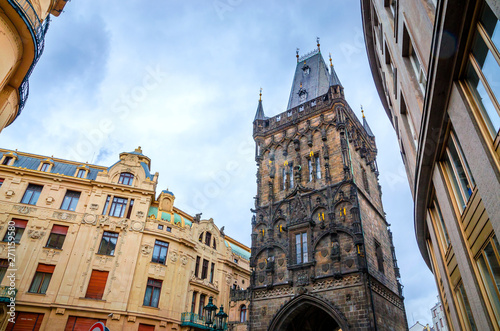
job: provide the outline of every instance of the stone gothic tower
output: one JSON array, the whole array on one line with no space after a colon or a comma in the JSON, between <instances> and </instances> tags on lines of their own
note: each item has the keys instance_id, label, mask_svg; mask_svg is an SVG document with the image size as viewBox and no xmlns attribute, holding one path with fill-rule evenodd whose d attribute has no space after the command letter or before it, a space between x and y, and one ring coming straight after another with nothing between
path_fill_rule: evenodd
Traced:
<instances>
[{"instance_id":1,"label":"stone gothic tower","mask_svg":"<svg viewBox=\"0 0 500 331\"><path fill-rule=\"evenodd\" d=\"M257 180L257 194L252 222L251 291L249 330L300 330L304 331L342 330L407 330L407 325L397 263L391 233L384 215L377 169L375 138L364 117L362 124L344 99L344 90L330 60L330 71L318 49L298 59L286 112L267 118L260 98L253 126L253 136L256 144Z\"/></svg>"}]
</instances>

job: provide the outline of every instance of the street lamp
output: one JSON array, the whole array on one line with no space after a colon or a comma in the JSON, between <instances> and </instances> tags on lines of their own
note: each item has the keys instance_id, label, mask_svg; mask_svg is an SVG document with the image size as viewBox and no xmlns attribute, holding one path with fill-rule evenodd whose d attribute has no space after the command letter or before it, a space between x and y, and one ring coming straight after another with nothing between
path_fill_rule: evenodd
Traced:
<instances>
[{"instance_id":1,"label":"street lamp","mask_svg":"<svg viewBox=\"0 0 500 331\"><path fill-rule=\"evenodd\" d=\"M218 307L213 304L213 298L209 296L209 303L204 307L205 323L209 329L209 330L222 331L226 329L228 315L224 312L222 304L219 311L216 315L215 313Z\"/></svg>"}]
</instances>

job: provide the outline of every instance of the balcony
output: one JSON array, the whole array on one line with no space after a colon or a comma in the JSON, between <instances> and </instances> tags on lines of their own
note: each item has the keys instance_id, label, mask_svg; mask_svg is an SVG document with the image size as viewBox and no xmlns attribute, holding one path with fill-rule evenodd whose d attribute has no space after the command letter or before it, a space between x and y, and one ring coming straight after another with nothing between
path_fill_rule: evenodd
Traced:
<instances>
[{"instance_id":1,"label":"balcony","mask_svg":"<svg viewBox=\"0 0 500 331\"><path fill-rule=\"evenodd\" d=\"M185 312L181 314L181 326L188 326L193 327L199 330L212 330L212 329L206 326L204 317L190 312ZM227 327L223 330L227 330Z\"/></svg>"},{"instance_id":2,"label":"balcony","mask_svg":"<svg viewBox=\"0 0 500 331\"><path fill-rule=\"evenodd\" d=\"M18 90L19 94L19 106L16 118L20 114L24 107L29 94L29 78L38 60L43 52L44 46L45 35L48 29L50 20L49 15L43 22L38 16L30 1L26 0L8 0L8 2L16 11L26 24L31 35L35 47L34 58Z\"/></svg>"},{"instance_id":3,"label":"balcony","mask_svg":"<svg viewBox=\"0 0 500 331\"><path fill-rule=\"evenodd\" d=\"M16 295L18 290L16 289L10 290L10 287L8 286L0 286L0 302L3 303L8 303L11 301L11 297L14 297L14 299Z\"/></svg>"}]
</instances>

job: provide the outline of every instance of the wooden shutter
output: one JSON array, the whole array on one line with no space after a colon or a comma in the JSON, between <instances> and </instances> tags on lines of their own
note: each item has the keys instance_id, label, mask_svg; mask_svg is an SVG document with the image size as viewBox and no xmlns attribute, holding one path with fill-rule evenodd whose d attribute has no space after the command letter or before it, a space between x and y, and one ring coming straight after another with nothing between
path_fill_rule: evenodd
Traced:
<instances>
[{"instance_id":1,"label":"wooden shutter","mask_svg":"<svg viewBox=\"0 0 500 331\"><path fill-rule=\"evenodd\" d=\"M9 322L7 326L7 331L38 331L40 328L44 315L44 314L31 313L21 312L17 312L16 316L15 323Z\"/></svg>"},{"instance_id":2,"label":"wooden shutter","mask_svg":"<svg viewBox=\"0 0 500 331\"><path fill-rule=\"evenodd\" d=\"M28 221L24 220L17 219L13 219L14 223L15 223L15 227L20 228L26 228Z\"/></svg>"},{"instance_id":3,"label":"wooden shutter","mask_svg":"<svg viewBox=\"0 0 500 331\"><path fill-rule=\"evenodd\" d=\"M106 284L109 271L104 271L92 270L92 273L90 278L88 287L87 289L86 298L98 299L102 299L102 298Z\"/></svg>"},{"instance_id":4,"label":"wooden shutter","mask_svg":"<svg viewBox=\"0 0 500 331\"><path fill-rule=\"evenodd\" d=\"M66 235L68 230L68 227L66 226L54 225L52 228L51 233Z\"/></svg>"},{"instance_id":5,"label":"wooden shutter","mask_svg":"<svg viewBox=\"0 0 500 331\"><path fill-rule=\"evenodd\" d=\"M83 317L69 316L66 326L64 330L65 331L89 331L91 326L96 323L99 322L103 322L106 326L106 320L104 319L99 319L87 318Z\"/></svg>"},{"instance_id":6,"label":"wooden shutter","mask_svg":"<svg viewBox=\"0 0 500 331\"><path fill-rule=\"evenodd\" d=\"M153 325L139 324L139 326L138 331L155 331L155 326Z\"/></svg>"},{"instance_id":7,"label":"wooden shutter","mask_svg":"<svg viewBox=\"0 0 500 331\"><path fill-rule=\"evenodd\" d=\"M51 273L51 275L54 271L55 267L55 265L39 264L38 265L36 272Z\"/></svg>"}]
</instances>

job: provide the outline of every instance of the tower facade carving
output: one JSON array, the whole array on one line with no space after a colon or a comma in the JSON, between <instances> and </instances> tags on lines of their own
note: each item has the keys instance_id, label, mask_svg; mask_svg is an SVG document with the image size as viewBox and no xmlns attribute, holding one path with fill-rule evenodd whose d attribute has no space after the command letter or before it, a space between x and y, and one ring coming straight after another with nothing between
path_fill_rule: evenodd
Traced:
<instances>
[{"instance_id":1,"label":"tower facade carving","mask_svg":"<svg viewBox=\"0 0 500 331\"><path fill-rule=\"evenodd\" d=\"M397 263L391 234L383 211L376 159L377 150L374 136L365 118L360 122L346 101L343 87L330 61L330 71L324 60L319 48L303 57L298 58L287 110L273 117L266 117L261 99L253 124L253 136L256 144L255 157L257 164L257 190L252 227L250 330L406 330L407 326Z\"/></svg>"}]
</instances>

